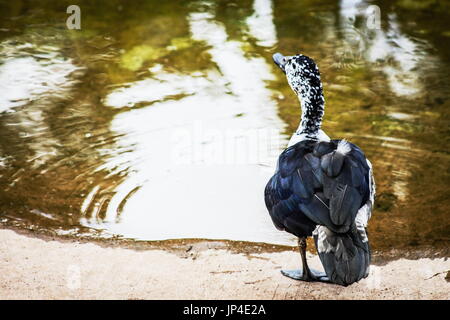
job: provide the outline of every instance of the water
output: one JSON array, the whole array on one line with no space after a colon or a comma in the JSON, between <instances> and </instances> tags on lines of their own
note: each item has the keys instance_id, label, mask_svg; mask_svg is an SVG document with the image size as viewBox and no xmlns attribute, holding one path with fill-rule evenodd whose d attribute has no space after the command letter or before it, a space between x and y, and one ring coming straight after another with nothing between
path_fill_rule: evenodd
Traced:
<instances>
[{"instance_id":1,"label":"water","mask_svg":"<svg viewBox=\"0 0 450 320\"><path fill-rule=\"evenodd\" d=\"M377 8L362 1L316 1L312 2L255 0L238 2L222 1L167 2L155 1L79 1L81 12L81 30L67 30L66 25L68 1L0 1L0 222L5 225L64 234L97 237L125 237L142 240L197 238L243 240L293 245L293 237L274 229L264 206L263 191L266 182L273 172L276 159L299 122L299 106L282 73L271 63L271 55L277 51L287 54L304 53L314 58L321 69L326 99L324 130L333 138L346 138L362 147L374 165L378 197L369 229L372 246L377 249L422 245L448 246L450 238L449 106L450 32L446 23L450 15L450 7L420 1L374 2L380 9L380 25L373 18Z\"/></svg>"}]
</instances>

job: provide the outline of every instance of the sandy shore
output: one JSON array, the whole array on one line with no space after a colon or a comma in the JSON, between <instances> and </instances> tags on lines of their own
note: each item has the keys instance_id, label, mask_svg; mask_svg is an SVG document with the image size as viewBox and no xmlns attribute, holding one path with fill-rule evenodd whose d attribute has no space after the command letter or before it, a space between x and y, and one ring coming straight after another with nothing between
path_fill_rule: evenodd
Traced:
<instances>
[{"instance_id":1,"label":"sandy shore","mask_svg":"<svg viewBox=\"0 0 450 320\"><path fill-rule=\"evenodd\" d=\"M189 244L177 250L167 250L159 248L137 249L71 240L53 239L49 237L37 237L6 229L0 229L0 299L450 299L450 282L446 279L450 265L450 260L444 257L413 259L402 258L372 266L370 277L348 287L326 284L296 282L280 275L280 268L298 268L300 255L292 251L265 251L249 253L217 247L213 248L207 243ZM311 266L317 267L319 263L318 257L310 253Z\"/></svg>"}]
</instances>

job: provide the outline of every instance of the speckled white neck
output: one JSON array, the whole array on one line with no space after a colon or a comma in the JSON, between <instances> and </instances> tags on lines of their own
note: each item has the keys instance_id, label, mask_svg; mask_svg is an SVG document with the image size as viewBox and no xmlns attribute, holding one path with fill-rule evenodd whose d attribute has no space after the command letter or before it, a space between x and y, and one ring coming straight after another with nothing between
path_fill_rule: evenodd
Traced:
<instances>
[{"instance_id":1,"label":"speckled white neck","mask_svg":"<svg viewBox=\"0 0 450 320\"><path fill-rule=\"evenodd\" d=\"M311 104L311 91L308 90L306 94L299 95L300 104L302 113L301 120L295 134L306 134L311 137L318 136L319 134L322 122L322 118L324 113L324 98L322 94L320 95L321 99L321 104ZM317 117L312 117L311 115L317 112ZM322 92L322 85L320 85L320 92Z\"/></svg>"},{"instance_id":2,"label":"speckled white neck","mask_svg":"<svg viewBox=\"0 0 450 320\"><path fill-rule=\"evenodd\" d=\"M293 91L296 93L300 100L302 112L301 121L297 130L296 129L296 134L307 138L319 140L325 138L324 134L320 134L320 130L324 111L325 101L323 95L323 90L319 71L313 60L305 56L297 55L289 60L285 67L285 70L288 81Z\"/></svg>"}]
</instances>

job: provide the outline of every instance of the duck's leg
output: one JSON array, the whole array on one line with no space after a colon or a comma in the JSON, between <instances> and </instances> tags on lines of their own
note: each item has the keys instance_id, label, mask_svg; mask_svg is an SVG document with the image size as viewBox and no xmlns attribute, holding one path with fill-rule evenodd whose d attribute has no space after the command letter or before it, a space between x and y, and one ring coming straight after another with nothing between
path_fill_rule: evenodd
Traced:
<instances>
[{"instance_id":1,"label":"duck's leg","mask_svg":"<svg viewBox=\"0 0 450 320\"><path fill-rule=\"evenodd\" d=\"M306 237L301 237L298 241L299 250L301 255L302 260L302 264L303 270L281 270L281 273L285 276L293 279L311 282L312 281L329 282L328 278L324 272L320 272L309 268L307 263L306 252L306 248L307 244L306 241Z\"/></svg>"}]
</instances>

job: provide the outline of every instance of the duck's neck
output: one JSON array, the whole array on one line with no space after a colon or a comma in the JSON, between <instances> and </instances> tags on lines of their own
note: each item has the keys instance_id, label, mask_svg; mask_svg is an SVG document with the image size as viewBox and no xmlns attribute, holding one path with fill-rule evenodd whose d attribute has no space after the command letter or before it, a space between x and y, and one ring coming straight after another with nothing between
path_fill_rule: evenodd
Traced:
<instances>
[{"instance_id":1,"label":"duck's neck","mask_svg":"<svg viewBox=\"0 0 450 320\"><path fill-rule=\"evenodd\" d=\"M315 85L304 85L298 95L301 103L302 114L301 121L298 128L296 132L297 135L302 135L308 138L317 139L319 135L323 117L324 113L324 105L325 105L322 86L319 79L319 83Z\"/></svg>"}]
</instances>

